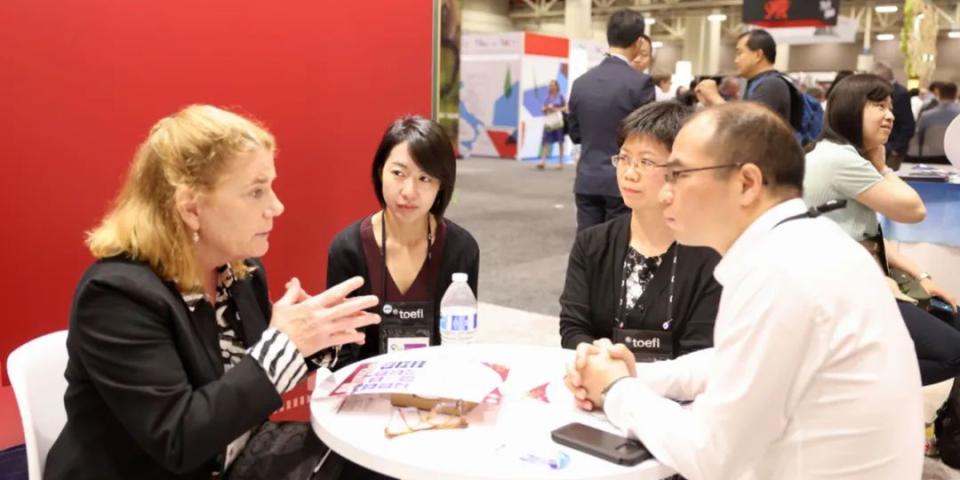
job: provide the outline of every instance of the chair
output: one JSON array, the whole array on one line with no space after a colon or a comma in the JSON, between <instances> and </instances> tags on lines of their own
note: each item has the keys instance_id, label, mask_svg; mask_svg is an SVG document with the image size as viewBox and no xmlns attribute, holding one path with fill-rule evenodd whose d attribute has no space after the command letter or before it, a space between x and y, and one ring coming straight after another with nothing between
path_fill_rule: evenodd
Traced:
<instances>
[{"instance_id":1,"label":"chair","mask_svg":"<svg viewBox=\"0 0 960 480\"><path fill-rule=\"evenodd\" d=\"M47 453L66 423L66 413L63 401L67 385L64 373L68 358L66 346L67 330L62 330L36 338L17 348L8 356L7 369L16 399L23 426L27 457L29 479L41 479Z\"/></svg>"}]
</instances>

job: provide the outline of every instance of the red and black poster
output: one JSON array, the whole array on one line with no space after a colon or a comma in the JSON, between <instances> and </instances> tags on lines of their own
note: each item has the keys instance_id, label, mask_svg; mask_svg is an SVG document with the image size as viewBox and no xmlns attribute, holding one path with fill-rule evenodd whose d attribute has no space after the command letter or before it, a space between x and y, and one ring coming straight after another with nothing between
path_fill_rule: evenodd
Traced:
<instances>
[{"instance_id":1,"label":"red and black poster","mask_svg":"<svg viewBox=\"0 0 960 480\"><path fill-rule=\"evenodd\" d=\"M760 26L772 28L781 27L818 27L835 26L837 22L840 0L745 0L743 4L743 22Z\"/></svg>"}]
</instances>

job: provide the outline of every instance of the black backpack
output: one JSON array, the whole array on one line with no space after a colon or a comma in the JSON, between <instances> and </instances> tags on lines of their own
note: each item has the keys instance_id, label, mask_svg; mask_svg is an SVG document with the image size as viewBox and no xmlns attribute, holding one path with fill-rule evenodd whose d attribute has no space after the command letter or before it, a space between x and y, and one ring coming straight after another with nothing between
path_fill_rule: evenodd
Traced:
<instances>
[{"instance_id":1,"label":"black backpack","mask_svg":"<svg viewBox=\"0 0 960 480\"><path fill-rule=\"evenodd\" d=\"M938 411L934 424L937 446L941 460L947 465L954 468L960 468L960 379L955 379L947 401Z\"/></svg>"}]
</instances>

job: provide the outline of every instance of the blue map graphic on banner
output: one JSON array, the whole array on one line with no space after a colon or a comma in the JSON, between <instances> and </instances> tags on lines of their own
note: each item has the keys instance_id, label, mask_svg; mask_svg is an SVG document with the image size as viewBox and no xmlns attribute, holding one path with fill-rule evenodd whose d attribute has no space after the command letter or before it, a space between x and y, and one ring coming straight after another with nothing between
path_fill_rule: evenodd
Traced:
<instances>
[{"instance_id":1,"label":"blue map graphic on banner","mask_svg":"<svg viewBox=\"0 0 960 480\"><path fill-rule=\"evenodd\" d=\"M467 123L474 131L473 139L465 140L461 140L460 142L464 149L469 152L480 135L480 130L483 126L483 122L468 110L467 106L461 98L459 105L459 113L460 119Z\"/></svg>"},{"instance_id":2,"label":"blue map graphic on banner","mask_svg":"<svg viewBox=\"0 0 960 480\"><path fill-rule=\"evenodd\" d=\"M508 90L509 95L502 95L494 102L493 119L493 125L500 127L512 126L515 127L518 125L519 109L517 107L517 93L519 90L519 82L513 82Z\"/></svg>"}]
</instances>

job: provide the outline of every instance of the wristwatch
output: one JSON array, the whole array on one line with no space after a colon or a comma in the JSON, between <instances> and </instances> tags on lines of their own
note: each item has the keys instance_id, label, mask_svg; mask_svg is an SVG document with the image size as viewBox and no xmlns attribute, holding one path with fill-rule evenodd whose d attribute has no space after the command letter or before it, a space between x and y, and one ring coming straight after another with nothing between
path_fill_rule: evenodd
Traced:
<instances>
[{"instance_id":1,"label":"wristwatch","mask_svg":"<svg viewBox=\"0 0 960 480\"><path fill-rule=\"evenodd\" d=\"M926 279L932 280L932 275L927 272L922 272L917 276L917 280L919 281L928 280Z\"/></svg>"}]
</instances>

